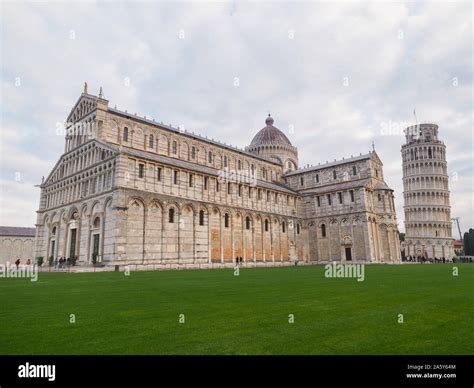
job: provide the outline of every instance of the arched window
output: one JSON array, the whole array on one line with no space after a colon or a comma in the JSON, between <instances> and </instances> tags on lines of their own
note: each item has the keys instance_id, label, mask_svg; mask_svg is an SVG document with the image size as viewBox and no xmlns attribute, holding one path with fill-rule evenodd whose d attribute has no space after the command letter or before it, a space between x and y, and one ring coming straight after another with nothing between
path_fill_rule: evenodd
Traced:
<instances>
[{"instance_id":1,"label":"arched window","mask_svg":"<svg viewBox=\"0 0 474 388\"><path fill-rule=\"evenodd\" d=\"M223 160L224 166L225 167L229 166L228 165L228 160L227 156L224 156L224 162Z\"/></svg>"},{"instance_id":2,"label":"arched window","mask_svg":"<svg viewBox=\"0 0 474 388\"><path fill-rule=\"evenodd\" d=\"M264 223L264 227L266 232L268 231L268 220L266 219Z\"/></svg>"},{"instance_id":3,"label":"arched window","mask_svg":"<svg viewBox=\"0 0 474 388\"><path fill-rule=\"evenodd\" d=\"M246 229L249 230L250 228L250 218L248 217L246 217Z\"/></svg>"},{"instance_id":4,"label":"arched window","mask_svg":"<svg viewBox=\"0 0 474 388\"><path fill-rule=\"evenodd\" d=\"M154 137L155 136L151 135L149 137L149 148L153 148L154 146Z\"/></svg>"},{"instance_id":5,"label":"arched window","mask_svg":"<svg viewBox=\"0 0 474 388\"><path fill-rule=\"evenodd\" d=\"M174 220L175 212L174 208L170 208L169 211L169 218L168 222L170 223L174 223Z\"/></svg>"},{"instance_id":6,"label":"arched window","mask_svg":"<svg viewBox=\"0 0 474 388\"><path fill-rule=\"evenodd\" d=\"M56 227L53 227L52 231L52 235L55 235L56 233Z\"/></svg>"},{"instance_id":7,"label":"arched window","mask_svg":"<svg viewBox=\"0 0 474 388\"><path fill-rule=\"evenodd\" d=\"M100 224L100 219L101 218L97 217L94 219L93 226L95 228L99 228Z\"/></svg>"},{"instance_id":8,"label":"arched window","mask_svg":"<svg viewBox=\"0 0 474 388\"><path fill-rule=\"evenodd\" d=\"M322 224L321 227L321 233L322 237L326 237L326 228L325 224Z\"/></svg>"},{"instance_id":9,"label":"arched window","mask_svg":"<svg viewBox=\"0 0 474 388\"><path fill-rule=\"evenodd\" d=\"M202 226L204 225L204 211L202 210L200 210L199 215L199 225Z\"/></svg>"},{"instance_id":10,"label":"arched window","mask_svg":"<svg viewBox=\"0 0 474 388\"><path fill-rule=\"evenodd\" d=\"M175 154L177 153L177 143L178 142L174 141L172 143L172 153Z\"/></svg>"},{"instance_id":11,"label":"arched window","mask_svg":"<svg viewBox=\"0 0 474 388\"><path fill-rule=\"evenodd\" d=\"M225 228L228 228L229 226L229 214L226 213L224 216L224 224Z\"/></svg>"},{"instance_id":12,"label":"arched window","mask_svg":"<svg viewBox=\"0 0 474 388\"><path fill-rule=\"evenodd\" d=\"M196 155L196 147L194 146L192 146L191 151L191 158L194 159L195 159Z\"/></svg>"},{"instance_id":13,"label":"arched window","mask_svg":"<svg viewBox=\"0 0 474 388\"><path fill-rule=\"evenodd\" d=\"M208 162L211 163L212 163L213 155L211 151L209 151L208 154Z\"/></svg>"},{"instance_id":14,"label":"arched window","mask_svg":"<svg viewBox=\"0 0 474 388\"><path fill-rule=\"evenodd\" d=\"M238 170L241 170L241 166L242 166L241 160L238 160Z\"/></svg>"},{"instance_id":15,"label":"arched window","mask_svg":"<svg viewBox=\"0 0 474 388\"><path fill-rule=\"evenodd\" d=\"M282 232L285 233L286 231L286 226L285 222L282 222Z\"/></svg>"},{"instance_id":16,"label":"arched window","mask_svg":"<svg viewBox=\"0 0 474 388\"><path fill-rule=\"evenodd\" d=\"M297 226L297 234L300 234L300 225L299 224L295 225Z\"/></svg>"},{"instance_id":17,"label":"arched window","mask_svg":"<svg viewBox=\"0 0 474 388\"><path fill-rule=\"evenodd\" d=\"M127 127L124 127L123 132L123 141L128 142L128 134L129 132Z\"/></svg>"}]
</instances>

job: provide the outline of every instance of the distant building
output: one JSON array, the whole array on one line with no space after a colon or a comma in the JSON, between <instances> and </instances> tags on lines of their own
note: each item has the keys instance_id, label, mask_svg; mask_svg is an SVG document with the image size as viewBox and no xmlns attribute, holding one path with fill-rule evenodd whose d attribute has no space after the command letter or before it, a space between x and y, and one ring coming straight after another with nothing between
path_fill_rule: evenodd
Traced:
<instances>
[{"instance_id":1,"label":"distant building","mask_svg":"<svg viewBox=\"0 0 474 388\"><path fill-rule=\"evenodd\" d=\"M463 247L463 240L458 240L454 239L453 242L453 248L455 251L459 251L459 250L463 249L464 245Z\"/></svg>"},{"instance_id":2,"label":"distant building","mask_svg":"<svg viewBox=\"0 0 474 388\"><path fill-rule=\"evenodd\" d=\"M29 259L34 260L34 250L35 228L25 227L18 227L0 226L0 264L3 264L7 262L13 263L19 258L23 264Z\"/></svg>"},{"instance_id":3,"label":"distant building","mask_svg":"<svg viewBox=\"0 0 474 388\"><path fill-rule=\"evenodd\" d=\"M276 263L347 261L372 262L400 262L400 252L393 191L385 182L382 163L375 151L316 166L298 167L298 153L285 134L275 126L272 116L265 117L265 126L255 136L248 147L240 149L124 111L109 107L109 101L100 96L89 95L86 87L68 117L64 152L51 172L41 185L41 195L37 219L36 255L46 257L77 257L77 265L87 265L96 260L108 265L131 264L215 265L232 264L235 258L270 266ZM314 141L320 141L316 132Z\"/></svg>"},{"instance_id":4,"label":"distant building","mask_svg":"<svg viewBox=\"0 0 474 388\"><path fill-rule=\"evenodd\" d=\"M427 258L452 258L453 254L452 223L450 212L450 198L448 184L448 178L446 154L446 147L443 142L438 139L438 125L426 123L409 127L405 130L406 142L402 147L404 198L406 256L419 256Z\"/></svg>"}]
</instances>

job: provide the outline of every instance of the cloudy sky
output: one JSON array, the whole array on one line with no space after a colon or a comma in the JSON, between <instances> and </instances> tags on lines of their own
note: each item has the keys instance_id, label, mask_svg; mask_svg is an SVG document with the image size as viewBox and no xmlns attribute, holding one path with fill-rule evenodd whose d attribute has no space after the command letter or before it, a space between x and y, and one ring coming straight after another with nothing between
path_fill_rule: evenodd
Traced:
<instances>
[{"instance_id":1,"label":"cloudy sky","mask_svg":"<svg viewBox=\"0 0 474 388\"><path fill-rule=\"evenodd\" d=\"M471 2L370 3L366 2L245 3L237 1L198 3L143 2L1 3L1 113L0 225L34 226L40 191L34 186L47 176L63 151L64 139L56 134L56 125L65 119L82 91L84 81L88 81L90 93L96 94L101 85L110 105L193 131L241 147L248 145L254 134L264 126L265 117L270 111L277 125L298 148L300 165L315 164L370 151L372 140L383 162L386 181L395 191L399 228L403 230L403 204L400 148L404 140L400 129L414 122L414 108L419 121L434 121L440 125L440 137L447 145L452 215L461 217L461 228L474 227L473 204L473 50Z\"/></svg>"}]
</instances>

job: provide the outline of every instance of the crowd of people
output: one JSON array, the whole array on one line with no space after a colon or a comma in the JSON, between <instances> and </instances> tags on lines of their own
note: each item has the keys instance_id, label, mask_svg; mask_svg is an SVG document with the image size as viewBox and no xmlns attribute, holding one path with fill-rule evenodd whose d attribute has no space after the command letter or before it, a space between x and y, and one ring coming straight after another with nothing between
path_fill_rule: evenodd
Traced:
<instances>
[{"instance_id":1,"label":"crowd of people","mask_svg":"<svg viewBox=\"0 0 474 388\"><path fill-rule=\"evenodd\" d=\"M68 268L70 267L70 259L68 258L66 259L62 257L58 258L60 259L56 258L53 263L55 268L57 269Z\"/></svg>"},{"instance_id":2,"label":"crowd of people","mask_svg":"<svg viewBox=\"0 0 474 388\"><path fill-rule=\"evenodd\" d=\"M54 268L59 269L65 269L69 268L71 264L69 258L65 259L67 258L60 257L59 260L57 257L53 262L53 264ZM17 269L19 269L21 264L23 266L25 265L30 266L34 263L33 262L32 260L28 258L23 264L20 258L16 259L14 263Z\"/></svg>"},{"instance_id":3,"label":"crowd of people","mask_svg":"<svg viewBox=\"0 0 474 388\"><path fill-rule=\"evenodd\" d=\"M436 263L434 264L441 263L447 263L454 262L454 258L452 259L443 257L441 258L433 257L435 258L427 258L423 256L409 256L401 259L403 260L401 261L410 262L427 263Z\"/></svg>"}]
</instances>

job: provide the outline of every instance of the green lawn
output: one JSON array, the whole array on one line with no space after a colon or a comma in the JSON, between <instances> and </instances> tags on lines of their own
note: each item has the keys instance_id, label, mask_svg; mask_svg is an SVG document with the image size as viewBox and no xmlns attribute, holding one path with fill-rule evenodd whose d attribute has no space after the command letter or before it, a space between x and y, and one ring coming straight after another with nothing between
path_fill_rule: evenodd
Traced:
<instances>
[{"instance_id":1,"label":"green lawn","mask_svg":"<svg viewBox=\"0 0 474 388\"><path fill-rule=\"evenodd\" d=\"M474 354L474 265L458 264L459 276L452 276L452 265L366 265L365 281L359 283L354 279L326 279L323 266L250 269L241 269L240 276L234 276L233 270L201 270L150 272L132 272L128 277L121 273L40 273L37 283L26 279L0 279L0 354L344 354ZM178 323L180 313L185 315L185 324ZM294 314L295 323L288 323L288 314ZM404 324L398 323L398 314L404 314ZM76 322L70 324L70 314L75 314Z\"/></svg>"}]
</instances>

